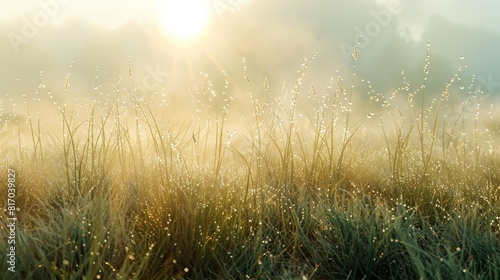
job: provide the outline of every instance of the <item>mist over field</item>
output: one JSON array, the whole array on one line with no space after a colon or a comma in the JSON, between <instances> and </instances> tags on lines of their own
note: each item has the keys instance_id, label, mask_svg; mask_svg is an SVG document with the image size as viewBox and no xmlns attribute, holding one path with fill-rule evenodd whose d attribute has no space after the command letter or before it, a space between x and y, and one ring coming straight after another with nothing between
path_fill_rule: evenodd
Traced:
<instances>
[{"instance_id":1,"label":"mist over field","mask_svg":"<svg viewBox=\"0 0 500 280\"><path fill-rule=\"evenodd\" d=\"M356 67L359 77L370 80L377 91L386 93L401 85L401 70L405 69L409 80L416 83L421 81L427 43L431 43L431 77L428 87L434 93L439 94L448 80L458 70L461 55L465 57L463 63L469 67L463 71L464 83L470 84L472 75L476 75L475 88L480 88L495 97L500 90L500 73L497 66L500 35L496 27L497 17L490 15L497 4L489 1L476 6L462 0L437 4L430 1L329 1L320 0L304 2L270 1L235 1L222 5L223 0L211 1L213 12L205 32L193 42L181 45L162 30L155 1L136 2L132 1L99 4L89 1L47 1L2 4L0 54L2 65L0 79L2 96L18 99L21 92L30 98L41 84L48 86L42 91L51 90L55 96L63 96L65 79L68 75L71 86L67 93L74 96L95 95L93 88L101 85L104 92L115 79L123 79L123 85L129 86L128 69L132 68L136 86L144 92L152 92L164 86L169 97L178 96L200 81L200 72L207 73L214 83L223 80L221 72L225 71L236 87L244 86L242 57L246 59L247 71L254 81L262 84L267 76L275 92L281 87L283 82L294 83L296 71L305 57L310 57L318 50L318 54L310 69L318 88L324 88L331 78L337 78L336 69L346 78L352 73L352 49L358 42L360 57Z\"/></svg>"}]
</instances>

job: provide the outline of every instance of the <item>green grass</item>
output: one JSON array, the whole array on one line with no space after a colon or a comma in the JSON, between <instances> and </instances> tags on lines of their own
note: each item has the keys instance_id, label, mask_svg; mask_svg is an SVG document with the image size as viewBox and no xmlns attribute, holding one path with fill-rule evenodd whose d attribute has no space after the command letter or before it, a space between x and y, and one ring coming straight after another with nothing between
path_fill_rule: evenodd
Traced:
<instances>
[{"instance_id":1,"label":"green grass","mask_svg":"<svg viewBox=\"0 0 500 280\"><path fill-rule=\"evenodd\" d=\"M404 78L400 88L386 95L376 94L369 82L361 79L354 72L348 84L342 78L332 79L326 89L317 89L308 69L312 59L303 61L294 86L271 92L267 79L262 86L251 82L245 70L243 83L247 86L235 96L228 85L218 88L204 78L191 90L193 117L180 122L159 100L163 97L153 95L152 100L138 99L134 87L109 93L106 102L89 104L56 102L58 117L53 119L36 112L34 104L25 101L28 119L17 123L15 114L3 131L16 136L2 146L1 181L6 183L8 167L16 170L17 208L16 273L9 272L6 261L0 262L0 278L5 279L500 279L500 177L497 145L498 123L480 118L484 113L478 108L471 110L466 102L454 117L447 110L466 94L480 96L480 91L463 89L458 78L444 84L442 94L425 91L429 57L427 55L422 85L413 88ZM0 239L0 256L7 256L7 238ZM5 237L8 233L5 210L1 218ZM0 192L7 195L7 184L1 184ZM461 67L454 77L462 76Z\"/></svg>"}]
</instances>

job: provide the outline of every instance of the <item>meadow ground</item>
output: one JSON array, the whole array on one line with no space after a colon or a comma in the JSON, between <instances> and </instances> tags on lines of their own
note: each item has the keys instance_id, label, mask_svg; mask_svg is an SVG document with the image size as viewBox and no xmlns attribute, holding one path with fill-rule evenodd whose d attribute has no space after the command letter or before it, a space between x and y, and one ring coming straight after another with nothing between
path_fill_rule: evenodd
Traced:
<instances>
[{"instance_id":1,"label":"meadow ground","mask_svg":"<svg viewBox=\"0 0 500 280\"><path fill-rule=\"evenodd\" d=\"M13 113L3 120L0 170L3 236L0 241L0 278L5 279L500 279L500 163L498 157L499 125L494 121L495 110L482 100L482 91L473 85L463 88L460 68L449 81L444 81L442 92L434 93L426 91L427 61L422 74L422 85L410 85L403 76L400 87L388 94L378 94L369 83L353 74L347 79L333 77L326 88L317 88L308 75L309 60L305 60L298 73L296 85L272 91L266 81L256 85L244 74L246 85L236 98L229 83L219 87L204 79L190 90L192 116L183 121L176 117L176 106L162 102L161 94L140 98L133 86L116 89L101 99L88 102L61 100L49 93L48 105L58 116L50 116L45 107L29 99L17 109L27 117L21 120ZM17 218L14 232L10 225L12 218ZM9 261L13 250L15 254L14 266Z\"/></svg>"}]
</instances>

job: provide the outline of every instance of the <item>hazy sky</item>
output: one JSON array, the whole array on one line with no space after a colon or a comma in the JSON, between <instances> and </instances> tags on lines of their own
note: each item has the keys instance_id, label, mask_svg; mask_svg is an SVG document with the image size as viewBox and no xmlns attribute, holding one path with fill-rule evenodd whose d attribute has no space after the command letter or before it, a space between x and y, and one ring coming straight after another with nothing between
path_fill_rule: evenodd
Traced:
<instances>
[{"instance_id":1,"label":"hazy sky","mask_svg":"<svg viewBox=\"0 0 500 280\"><path fill-rule=\"evenodd\" d=\"M467 67L464 77L476 76L476 85L492 95L500 93L500 16L500 2L492 0L475 1L457 0L432 1L428 0L354 0L350 1L330 0L211 0L207 2L211 10L210 20L202 34L191 41L181 43L166 32L162 24L159 1L109 0L105 1L89 0L28 0L12 1L0 0L0 97L35 93L42 83L56 94L63 94L66 79L70 80L72 93L79 94L105 90L115 83L131 84L128 74L130 64L135 86L146 93L166 85L177 94L188 85L199 81L199 72L209 73L214 81L223 81L223 69L234 83L243 81L243 57L249 73L255 83L263 83L265 75L278 90L283 81L293 80L303 58L318 53L310 67L312 75L320 86L337 76L336 69L347 77L352 69L352 47L359 42L359 56L357 68L361 76L372 81L379 91L387 91L401 84L400 70L404 69L411 80L421 80L427 43L431 44L431 61L430 74L436 90L440 90L458 68L462 54Z\"/></svg>"}]
</instances>

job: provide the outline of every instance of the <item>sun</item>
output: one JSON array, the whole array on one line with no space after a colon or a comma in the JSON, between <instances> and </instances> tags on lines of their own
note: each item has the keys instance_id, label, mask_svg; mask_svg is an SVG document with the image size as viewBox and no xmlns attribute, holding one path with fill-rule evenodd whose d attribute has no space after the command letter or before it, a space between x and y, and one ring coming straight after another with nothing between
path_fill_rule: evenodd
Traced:
<instances>
[{"instance_id":1,"label":"sun","mask_svg":"<svg viewBox=\"0 0 500 280\"><path fill-rule=\"evenodd\" d=\"M158 9L159 8L160 19L164 29L171 35L181 40L188 40L193 38L200 34L206 28L210 15L209 5L207 0L166 0L164 1L160 1Z\"/></svg>"}]
</instances>

